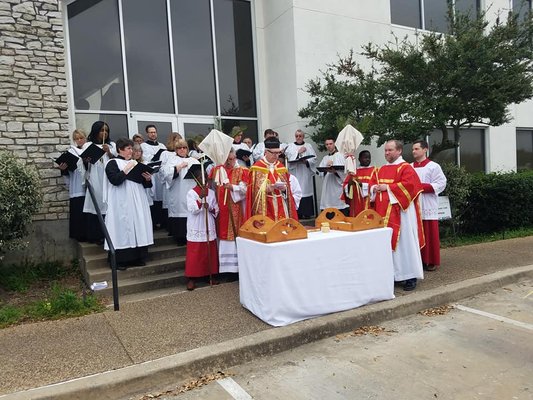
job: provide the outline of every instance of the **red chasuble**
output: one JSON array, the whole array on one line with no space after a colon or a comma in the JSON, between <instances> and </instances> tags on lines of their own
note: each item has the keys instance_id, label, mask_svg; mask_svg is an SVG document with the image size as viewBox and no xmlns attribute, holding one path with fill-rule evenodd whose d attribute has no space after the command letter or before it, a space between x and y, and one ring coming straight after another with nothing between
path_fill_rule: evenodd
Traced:
<instances>
[{"instance_id":1,"label":"red chasuble","mask_svg":"<svg viewBox=\"0 0 533 400\"><path fill-rule=\"evenodd\" d=\"M391 205L388 192L382 192L376 193L374 208L377 212L385 218L385 225L393 229L392 244L393 251L395 251L399 238L401 219L401 211L405 211L413 202L416 210L419 244L421 249L425 244L421 214L419 203L419 195L422 191L422 185L418 176L414 169L406 161L399 164L389 165L385 165L379 168L376 174L370 183L371 187L377 184L387 184L389 189L399 202Z\"/></svg>"},{"instance_id":2,"label":"red chasuble","mask_svg":"<svg viewBox=\"0 0 533 400\"><path fill-rule=\"evenodd\" d=\"M276 221L286 218L298 219L296 208L290 187L289 174L285 166L278 161L274 165L274 169L270 171L268 163L263 159L256 162L250 169L246 200L246 220L254 215L265 215ZM288 191L284 192L276 189L273 193L267 193L267 184L273 184L278 181L285 182Z\"/></svg>"},{"instance_id":3,"label":"red chasuble","mask_svg":"<svg viewBox=\"0 0 533 400\"><path fill-rule=\"evenodd\" d=\"M347 175L343 183L343 192L340 199L343 200L350 206L350 217L354 217L364 210L371 208L370 203L370 195L363 197L361 186L364 183L370 184L370 182L376 173L377 168L372 166L370 167L361 167L356 169L356 175L350 174ZM353 182L352 195L351 199L346 196L345 191L346 186Z\"/></svg>"},{"instance_id":4,"label":"red chasuble","mask_svg":"<svg viewBox=\"0 0 533 400\"><path fill-rule=\"evenodd\" d=\"M237 235L240 228L244 222L244 212L242 202L233 202L230 190L227 189L222 186L218 186L216 192L217 200L219 207L219 214L217 220L217 230L218 238L224 240L233 241ZM247 182L249 173L248 169L237 165L230 169L220 165L211 170L210 179L214 179L217 173L220 169L224 168L231 184L237 185L242 181Z\"/></svg>"}]
</instances>

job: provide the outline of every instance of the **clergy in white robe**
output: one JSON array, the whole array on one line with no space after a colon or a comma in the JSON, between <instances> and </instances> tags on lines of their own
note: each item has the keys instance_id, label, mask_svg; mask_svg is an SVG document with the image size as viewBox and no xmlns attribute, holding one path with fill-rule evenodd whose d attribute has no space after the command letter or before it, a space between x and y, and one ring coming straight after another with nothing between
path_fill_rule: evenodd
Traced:
<instances>
[{"instance_id":1,"label":"clergy in white robe","mask_svg":"<svg viewBox=\"0 0 533 400\"><path fill-rule=\"evenodd\" d=\"M143 152L143 157L146 162L159 161L161 154L166 151L166 146L164 144L157 141L158 134L155 125L147 125L145 129L148 139L143 143L141 145ZM164 226L164 220L162 212L163 190L164 183L158 172L153 175L153 205L151 206L152 220L155 229L159 228Z\"/></svg>"},{"instance_id":2,"label":"clergy in white robe","mask_svg":"<svg viewBox=\"0 0 533 400\"><path fill-rule=\"evenodd\" d=\"M344 169L340 170L332 168L335 166L344 166L345 162L345 157L336 150L334 139L329 138L325 140L325 146L328 153L321 161L319 168L331 168L324 172L320 172L324 179L322 189L320 204L320 210L323 210L327 208L335 208L340 210L347 216L350 207L341 199L343 189L342 186L346 175Z\"/></svg>"},{"instance_id":3,"label":"clergy in white robe","mask_svg":"<svg viewBox=\"0 0 533 400\"><path fill-rule=\"evenodd\" d=\"M317 173L316 166L316 153L310 143L304 142L305 135L303 131L297 130L295 133L296 142L288 144L284 151L287 158L289 173L297 178L302 190L302 197L298 211L298 218L303 219L308 218L314 215L314 202L313 197L314 193L313 182L313 176Z\"/></svg>"},{"instance_id":4,"label":"clergy in white robe","mask_svg":"<svg viewBox=\"0 0 533 400\"><path fill-rule=\"evenodd\" d=\"M187 205L186 198L188 191L195 186L194 179L186 179L185 177L191 165L200 163L196 158L188 157L189 149L187 143L183 138L176 141L175 153L168 155L165 162L160 169L160 173L168 190L168 213L170 230L178 245L182 246L186 244L187 218Z\"/></svg>"},{"instance_id":5,"label":"clergy in white robe","mask_svg":"<svg viewBox=\"0 0 533 400\"><path fill-rule=\"evenodd\" d=\"M106 122L98 121L92 125L91 131L88 137L88 142L93 143L104 150L105 154L97 161L93 163L87 162L88 180L94 192L97 204L103 216L106 214L106 205L103 201L103 186L105 178L105 166L108 161L117 155L115 144L110 141L110 129ZM104 234L97 216L96 210L91 198L89 191L87 189L83 208L83 212L87 214L87 240L92 243L103 244L104 238Z\"/></svg>"},{"instance_id":6,"label":"clergy in white robe","mask_svg":"<svg viewBox=\"0 0 533 400\"><path fill-rule=\"evenodd\" d=\"M151 175L145 172L140 179L140 182L131 180L133 175L129 175L137 163L132 157L133 140L122 138L117 141L119 156L107 162L105 169L106 177L104 184L105 195L104 200L107 205L107 212L105 223L111 240L116 251L117 268L123 270L130 266L138 266L145 265L148 252L148 246L153 244L153 230L148 198L145 188L152 187ZM105 250L109 250L109 245L106 241L104 246Z\"/></svg>"}]
</instances>

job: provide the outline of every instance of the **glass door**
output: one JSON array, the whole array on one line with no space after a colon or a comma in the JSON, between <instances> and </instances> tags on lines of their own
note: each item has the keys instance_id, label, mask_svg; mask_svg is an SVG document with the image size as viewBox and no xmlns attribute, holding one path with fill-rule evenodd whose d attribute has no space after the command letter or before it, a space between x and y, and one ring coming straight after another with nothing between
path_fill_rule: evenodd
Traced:
<instances>
[{"instance_id":1,"label":"glass door","mask_svg":"<svg viewBox=\"0 0 533 400\"><path fill-rule=\"evenodd\" d=\"M214 117L179 117L179 124L180 128L179 131L185 139L196 139L201 142L201 137L206 137L214 127Z\"/></svg>"},{"instance_id":2,"label":"glass door","mask_svg":"<svg viewBox=\"0 0 533 400\"><path fill-rule=\"evenodd\" d=\"M147 114L130 113L130 139L136 133L140 134L147 140L146 130L145 129L147 125L155 125L158 133L158 142L162 143L166 145L170 133L178 131L178 122L176 116L158 116Z\"/></svg>"}]
</instances>

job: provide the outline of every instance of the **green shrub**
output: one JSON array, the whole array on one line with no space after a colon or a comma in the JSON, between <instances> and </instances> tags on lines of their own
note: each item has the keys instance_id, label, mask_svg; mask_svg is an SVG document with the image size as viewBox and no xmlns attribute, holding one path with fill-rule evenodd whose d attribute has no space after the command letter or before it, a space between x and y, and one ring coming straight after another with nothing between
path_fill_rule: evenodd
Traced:
<instances>
[{"instance_id":1,"label":"green shrub","mask_svg":"<svg viewBox=\"0 0 533 400\"><path fill-rule=\"evenodd\" d=\"M37 172L35 168L19 161L11 153L4 151L0 151L0 256L7 251L22 247L26 244L21 239L28 234L28 228L32 220L32 216L38 211L42 203L42 195L40 191L40 180Z\"/></svg>"},{"instance_id":2,"label":"green shrub","mask_svg":"<svg viewBox=\"0 0 533 400\"><path fill-rule=\"evenodd\" d=\"M466 233L480 233L499 232L510 229L533 227L533 171L526 171L517 173L494 173L483 175L473 175L470 187L471 191L468 200L469 206L463 222L463 228Z\"/></svg>"},{"instance_id":3,"label":"green shrub","mask_svg":"<svg viewBox=\"0 0 533 400\"><path fill-rule=\"evenodd\" d=\"M452 218L441 222L441 226L443 231L444 236L450 235L453 231L454 234L461 229L463 222L463 218L466 212L468 212L468 200L470 192L470 185L471 175L463 168L451 163L443 163L441 166L444 173L447 179L447 185L443 195L448 196L450 201L451 212Z\"/></svg>"}]
</instances>

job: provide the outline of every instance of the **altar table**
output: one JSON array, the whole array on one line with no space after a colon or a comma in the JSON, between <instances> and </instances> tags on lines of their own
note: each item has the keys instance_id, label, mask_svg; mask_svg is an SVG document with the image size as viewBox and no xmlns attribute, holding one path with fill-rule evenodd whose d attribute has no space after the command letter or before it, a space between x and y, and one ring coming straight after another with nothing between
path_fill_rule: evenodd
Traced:
<instances>
[{"instance_id":1,"label":"altar table","mask_svg":"<svg viewBox=\"0 0 533 400\"><path fill-rule=\"evenodd\" d=\"M265 322L274 326L282 326L302 320L326 314L355 308L366 304L394 298L394 274L391 245L392 228L383 228L356 232L332 231L327 233L317 232L309 232L307 239L303 239L276 243L263 243L237 237L239 272L240 301L243 306Z\"/></svg>"}]
</instances>

